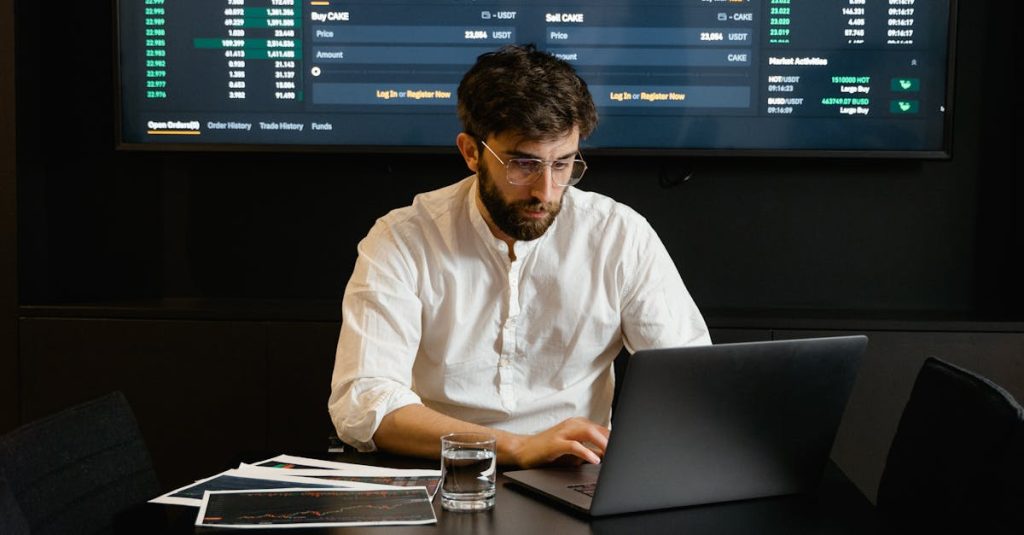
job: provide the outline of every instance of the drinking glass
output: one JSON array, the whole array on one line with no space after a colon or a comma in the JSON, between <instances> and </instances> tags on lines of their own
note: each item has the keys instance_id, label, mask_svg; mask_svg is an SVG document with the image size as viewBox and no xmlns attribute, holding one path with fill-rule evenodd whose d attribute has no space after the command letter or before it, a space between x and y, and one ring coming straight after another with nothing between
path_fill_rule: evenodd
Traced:
<instances>
[{"instance_id":1,"label":"drinking glass","mask_svg":"<svg viewBox=\"0 0 1024 535\"><path fill-rule=\"evenodd\" d=\"M441 459L442 481L441 494L442 506L445 510L467 512L488 510L494 506L496 482L496 438L492 434L464 432L448 434L441 437Z\"/></svg>"}]
</instances>

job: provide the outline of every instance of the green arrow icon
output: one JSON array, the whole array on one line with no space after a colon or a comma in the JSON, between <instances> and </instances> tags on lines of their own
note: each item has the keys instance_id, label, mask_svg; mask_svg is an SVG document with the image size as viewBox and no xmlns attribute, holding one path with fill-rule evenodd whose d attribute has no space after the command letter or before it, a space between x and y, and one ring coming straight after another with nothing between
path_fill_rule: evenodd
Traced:
<instances>
[{"instance_id":1,"label":"green arrow icon","mask_svg":"<svg viewBox=\"0 0 1024 535\"><path fill-rule=\"evenodd\" d=\"M917 78L891 78L890 89L895 92L916 92L920 90L920 80Z\"/></svg>"},{"instance_id":2,"label":"green arrow icon","mask_svg":"<svg viewBox=\"0 0 1024 535\"><path fill-rule=\"evenodd\" d=\"M919 112L919 102L915 100L894 100L890 102L890 112L896 114L914 114Z\"/></svg>"}]
</instances>

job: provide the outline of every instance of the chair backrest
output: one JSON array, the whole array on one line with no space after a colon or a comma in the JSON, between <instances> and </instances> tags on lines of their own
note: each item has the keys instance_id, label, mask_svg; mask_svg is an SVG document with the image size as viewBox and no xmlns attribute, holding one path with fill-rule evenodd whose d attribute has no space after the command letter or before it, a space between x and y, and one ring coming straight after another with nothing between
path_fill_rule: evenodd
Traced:
<instances>
[{"instance_id":1,"label":"chair backrest","mask_svg":"<svg viewBox=\"0 0 1024 535\"><path fill-rule=\"evenodd\" d=\"M928 358L918 374L891 446L880 483L877 498L878 511L895 527L917 533L1024 533L1024 526L1018 524L1024 503L1020 503L1020 483L1024 478L1021 461L1024 451L1020 449L1024 411L1011 395L990 380L935 358Z\"/></svg>"},{"instance_id":2,"label":"chair backrest","mask_svg":"<svg viewBox=\"0 0 1024 535\"><path fill-rule=\"evenodd\" d=\"M87 535L112 532L116 515L159 494L160 487L129 403L119 391L22 426L0 439L0 469L32 535L73 533Z\"/></svg>"},{"instance_id":3,"label":"chair backrest","mask_svg":"<svg viewBox=\"0 0 1024 535\"><path fill-rule=\"evenodd\" d=\"M0 473L0 534L7 535L29 535L28 527L22 514L19 506L3 475Z\"/></svg>"}]
</instances>

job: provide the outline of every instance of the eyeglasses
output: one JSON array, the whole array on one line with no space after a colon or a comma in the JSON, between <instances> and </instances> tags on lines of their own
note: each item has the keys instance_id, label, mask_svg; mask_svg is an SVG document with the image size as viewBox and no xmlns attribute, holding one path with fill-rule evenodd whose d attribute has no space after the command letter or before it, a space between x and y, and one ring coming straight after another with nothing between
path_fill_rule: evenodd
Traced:
<instances>
[{"instance_id":1,"label":"eyeglasses","mask_svg":"<svg viewBox=\"0 0 1024 535\"><path fill-rule=\"evenodd\" d=\"M552 179L558 186L567 187L578 183L587 169L586 162L578 158L567 158L548 161L535 158L511 158L507 162L501 159L482 139L481 143L506 169L506 180L512 185L531 185L543 172L545 167L550 167Z\"/></svg>"}]
</instances>

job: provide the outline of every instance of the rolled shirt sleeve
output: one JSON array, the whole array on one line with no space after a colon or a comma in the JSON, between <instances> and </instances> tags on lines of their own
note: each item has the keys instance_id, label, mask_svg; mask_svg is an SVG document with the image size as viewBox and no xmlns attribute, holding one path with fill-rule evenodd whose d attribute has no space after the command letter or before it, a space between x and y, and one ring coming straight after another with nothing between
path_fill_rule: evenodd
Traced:
<instances>
[{"instance_id":1,"label":"rolled shirt sleeve","mask_svg":"<svg viewBox=\"0 0 1024 535\"><path fill-rule=\"evenodd\" d=\"M337 350L328 409L339 436L344 441L362 451L374 450L373 435L385 415L403 406L421 403L420 397L412 390L412 371L421 335L421 303L409 285L410 273L400 254L400 246L383 223L379 222L358 246L359 255L351 278L345 290L342 306L342 325Z\"/></svg>"}]
</instances>

